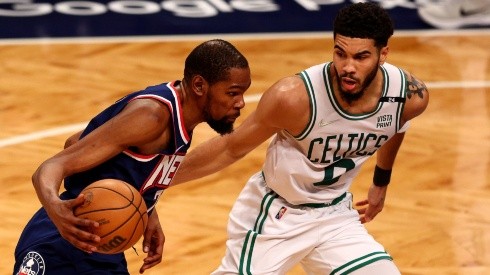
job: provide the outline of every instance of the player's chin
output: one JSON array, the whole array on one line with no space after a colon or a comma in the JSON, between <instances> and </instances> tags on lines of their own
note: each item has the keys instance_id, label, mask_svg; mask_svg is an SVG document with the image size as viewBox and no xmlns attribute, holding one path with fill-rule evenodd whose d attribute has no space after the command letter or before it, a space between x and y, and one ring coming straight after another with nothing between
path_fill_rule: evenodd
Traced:
<instances>
[{"instance_id":1,"label":"player's chin","mask_svg":"<svg viewBox=\"0 0 490 275\"><path fill-rule=\"evenodd\" d=\"M226 123L229 124L233 125L238 117L236 116L232 116L234 117L229 117L226 119Z\"/></svg>"},{"instance_id":2,"label":"player's chin","mask_svg":"<svg viewBox=\"0 0 490 275\"><path fill-rule=\"evenodd\" d=\"M223 124L223 128L222 126L219 132L219 134L223 135L231 133L234 131L234 123L232 122L228 122L230 123L226 122L228 123Z\"/></svg>"},{"instance_id":3,"label":"player's chin","mask_svg":"<svg viewBox=\"0 0 490 275\"><path fill-rule=\"evenodd\" d=\"M228 122L228 118L217 121L208 121L208 125L214 130L221 135L227 134L232 132L233 130L233 122Z\"/></svg>"}]
</instances>

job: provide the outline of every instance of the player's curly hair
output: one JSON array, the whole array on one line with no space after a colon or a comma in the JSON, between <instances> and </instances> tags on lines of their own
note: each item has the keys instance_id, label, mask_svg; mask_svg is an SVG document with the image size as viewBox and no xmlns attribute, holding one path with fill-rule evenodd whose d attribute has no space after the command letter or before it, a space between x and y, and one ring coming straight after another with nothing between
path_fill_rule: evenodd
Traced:
<instances>
[{"instance_id":1,"label":"player's curly hair","mask_svg":"<svg viewBox=\"0 0 490 275\"><path fill-rule=\"evenodd\" d=\"M373 39L377 48L383 47L387 45L389 39L393 34L394 29L392 20L387 12L379 5L373 2L362 2L343 7L338 13L334 21L334 28L333 33L335 38L337 34L353 38L362 38Z\"/></svg>"},{"instance_id":2,"label":"player's curly hair","mask_svg":"<svg viewBox=\"0 0 490 275\"><path fill-rule=\"evenodd\" d=\"M210 85L212 85L220 81L227 80L229 76L229 70L232 68L248 68L249 66L248 62L242 53L235 48L232 44L227 41L219 39L214 39L202 43L192 50L185 61L184 78L186 81L190 81L194 75L201 75Z\"/></svg>"}]
</instances>

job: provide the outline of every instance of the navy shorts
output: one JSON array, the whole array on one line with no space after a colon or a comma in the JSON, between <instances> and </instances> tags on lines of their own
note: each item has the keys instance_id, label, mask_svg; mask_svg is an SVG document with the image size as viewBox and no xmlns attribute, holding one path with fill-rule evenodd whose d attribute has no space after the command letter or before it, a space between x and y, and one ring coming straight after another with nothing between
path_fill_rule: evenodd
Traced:
<instances>
[{"instance_id":1,"label":"navy shorts","mask_svg":"<svg viewBox=\"0 0 490 275\"><path fill-rule=\"evenodd\" d=\"M129 274L127 267L127 263L123 253L110 255L95 253L89 254L77 248L61 237L57 229L53 223L49 218L44 208L40 208L26 226L20 237L19 241L15 250L15 263L13 271L14 275L21 275L25 274L36 275L96 274L98 275L107 274Z\"/></svg>"}]
</instances>

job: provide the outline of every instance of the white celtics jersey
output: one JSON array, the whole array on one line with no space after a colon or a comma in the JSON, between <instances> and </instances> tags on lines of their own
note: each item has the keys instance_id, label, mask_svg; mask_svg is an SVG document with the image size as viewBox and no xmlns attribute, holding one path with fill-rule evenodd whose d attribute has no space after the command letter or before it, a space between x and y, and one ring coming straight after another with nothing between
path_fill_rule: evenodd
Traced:
<instances>
[{"instance_id":1,"label":"white celtics jersey","mask_svg":"<svg viewBox=\"0 0 490 275\"><path fill-rule=\"evenodd\" d=\"M334 96L333 87L328 73L331 63L326 63L311 67L299 74L306 86L310 99L311 117L307 126L299 136L293 136L283 130L276 135L269 146L263 169L263 173L267 184L272 190L292 204L321 203L327 203L340 196L349 189L352 181L359 171L362 164L372 155L389 139L398 132L402 132L407 128L408 124L401 129L400 120L405 100L406 79L404 73L396 67L385 63L381 68L384 78L382 96L375 110L369 113L361 114L350 114L341 108Z\"/></svg>"}]
</instances>

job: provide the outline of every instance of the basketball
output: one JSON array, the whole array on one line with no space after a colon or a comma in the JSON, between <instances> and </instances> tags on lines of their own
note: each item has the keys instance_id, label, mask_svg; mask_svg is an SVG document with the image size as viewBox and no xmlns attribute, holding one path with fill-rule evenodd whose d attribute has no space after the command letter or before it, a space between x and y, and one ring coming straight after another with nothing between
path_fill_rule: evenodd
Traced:
<instances>
[{"instance_id":1,"label":"basketball","mask_svg":"<svg viewBox=\"0 0 490 275\"><path fill-rule=\"evenodd\" d=\"M122 252L131 247L138 241L143 234L147 225L148 219L146 204L138 191L132 186L124 181L113 179L104 179L92 183L82 190L85 197L85 203L74 210L75 216L96 221L99 223L99 227L94 229L92 233L100 236L101 240L99 244L97 252L107 254L113 254Z\"/></svg>"}]
</instances>

